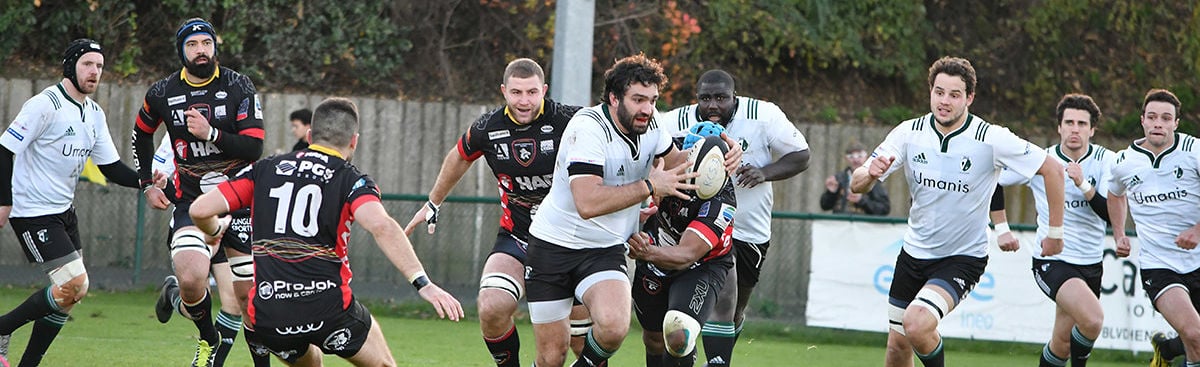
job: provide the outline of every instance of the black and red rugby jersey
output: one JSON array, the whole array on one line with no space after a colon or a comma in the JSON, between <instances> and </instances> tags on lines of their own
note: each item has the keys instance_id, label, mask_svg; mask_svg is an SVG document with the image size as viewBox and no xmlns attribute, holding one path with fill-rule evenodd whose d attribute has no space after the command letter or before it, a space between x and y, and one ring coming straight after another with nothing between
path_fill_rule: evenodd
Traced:
<instances>
[{"instance_id":1,"label":"black and red rugby jersey","mask_svg":"<svg viewBox=\"0 0 1200 367\"><path fill-rule=\"evenodd\" d=\"M581 107L562 104L547 98L543 101L541 113L529 124L519 125L505 113L506 107L501 107L480 116L457 142L458 153L469 162L484 156L498 182L502 212L500 223L501 229L512 233L522 240L528 239L532 215L548 193L553 180L553 174L556 156L563 131L571 118Z\"/></svg>"},{"instance_id":2,"label":"black and red rugby jersey","mask_svg":"<svg viewBox=\"0 0 1200 367\"><path fill-rule=\"evenodd\" d=\"M733 216L736 212L736 198L732 180L727 178L725 184L717 195L707 200L703 200L693 196L689 201L672 196L665 197L658 204L658 212L649 218L644 228L651 236L656 246L672 246L677 245L685 231L691 229L712 246L711 250L689 268L693 268L702 263L728 254L732 247ZM651 263L649 267L665 277L677 272L655 267Z\"/></svg>"},{"instance_id":3,"label":"black and red rugby jersey","mask_svg":"<svg viewBox=\"0 0 1200 367\"><path fill-rule=\"evenodd\" d=\"M248 77L228 68L220 67L214 80L195 87L182 78L182 71L174 73L153 84L147 92L136 121L134 139L135 164L142 182L150 181L155 142L153 135L161 125L165 125L174 152L177 168L171 179L172 185L166 193L174 201L192 201L202 193L201 185L207 191L259 157L225 151L219 146L228 146L221 141L234 134L262 140L264 136L261 101L252 82ZM205 116L213 127L221 131L216 143L195 137L188 131L184 111L194 108Z\"/></svg>"},{"instance_id":4,"label":"black and red rugby jersey","mask_svg":"<svg viewBox=\"0 0 1200 367\"><path fill-rule=\"evenodd\" d=\"M349 284L352 277L347 249L354 212L361 204L380 201L380 192L374 181L338 155L334 150L314 144L307 149L265 158L247 167L233 179L217 187L232 210L251 207L252 235L252 249L255 265L254 280L256 287L249 306L249 320L254 326L281 327L306 324L345 310L354 299Z\"/></svg>"}]
</instances>

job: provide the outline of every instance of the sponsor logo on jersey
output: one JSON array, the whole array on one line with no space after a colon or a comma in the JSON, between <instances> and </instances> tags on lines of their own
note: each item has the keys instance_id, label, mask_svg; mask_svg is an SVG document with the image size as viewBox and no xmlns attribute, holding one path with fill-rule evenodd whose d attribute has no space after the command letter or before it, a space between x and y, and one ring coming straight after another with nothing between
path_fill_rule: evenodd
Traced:
<instances>
[{"instance_id":1,"label":"sponsor logo on jersey","mask_svg":"<svg viewBox=\"0 0 1200 367\"><path fill-rule=\"evenodd\" d=\"M510 136L511 134L509 130L498 130L496 131L492 131L488 133L489 140L495 140L505 138Z\"/></svg>"},{"instance_id":2,"label":"sponsor logo on jersey","mask_svg":"<svg viewBox=\"0 0 1200 367\"><path fill-rule=\"evenodd\" d=\"M718 227L723 228L727 227L733 220L734 216L736 212L736 207L726 204L721 204L721 209L717 218L715 218L714 222Z\"/></svg>"},{"instance_id":3,"label":"sponsor logo on jersey","mask_svg":"<svg viewBox=\"0 0 1200 367\"><path fill-rule=\"evenodd\" d=\"M195 91L191 91L189 94L194 97L199 96L203 96L207 94L207 90L193 90Z\"/></svg>"},{"instance_id":4,"label":"sponsor logo on jersey","mask_svg":"<svg viewBox=\"0 0 1200 367\"><path fill-rule=\"evenodd\" d=\"M496 153L496 160L509 160L511 157L508 146L502 143L496 143L494 145Z\"/></svg>"},{"instance_id":5,"label":"sponsor logo on jersey","mask_svg":"<svg viewBox=\"0 0 1200 367\"><path fill-rule=\"evenodd\" d=\"M214 97L219 100L224 99L226 98L228 94L224 91L219 91L215 93Z\"/></svg>"},{"instance_id":6,"label":"sponsor logo on jersey","mask_svg":"<svg viewBox=\"0 0 1200 367\"><path fill-rule=\"evenodd\" d=\"M707 217L710 209L710 204L712 203L707 201L703 203L702 204L697 213L698 218L699 217Z\"/></svg>"},{"instance_id":7,"label":"sponsor logo on jersey","mask_svg":"<svg viewBox=\"0 0 1200 367\"><path fill-rule=\"evenodd\" d=\"M352 336L352 334L348 328L342 328L330 334L326 339L323 344L326 348L326 349L340 351L345 349L349 342Z\"/></svg>"},{"instance_id":8,"label":"sponsor logo on jersey","mask_svg":"<svg viewBox=\"0 0 1200 367\"><path fill-rule=\"evenodd\" d=\"M1127 186L1130 188L1141 184L1142 180L1136 175L1134 175L1130 180Z\"/></svg>"},{"instance_id":9,"label":"sponsor logo on jersey","mask_svg":"<svg viewBox=\"0 0 1200 367\"><path fill-rule=\"evenodd\" d=\"M259 95L255 94L254 97L254 113L255 119L257 119L261 120L262 118L262 109L260 97Z\"/></svg>"},{"instance_id":10,"label":"sponsor logo on jersey","mask_svg":"<svg viewBox=\"0 0 1200 367\"><path fill-rule=\"evenodd\" d=\"M275 171L277 175L287 176L291 176L297 168L296 162L289 160L283 160L275 165Z\"/></svg>"},{"instance_id":11,"label":"sponsor logo on jersey","mask_svg":"<svg viewBox=\"0 0 1200 367\"><path fill-rule=\"evenodd\" d=\"M739 144L741 147L743 151L748 151L749 145L748 141L747 141L744 139L739 139Z\"/></svg>"},{"instance_id":12,"label":"sponsor logo on jersey","mask_svg":"<svg viewBox=\"0 0 1200 367\"><path fill-rule=\"evenodd\" d=\"M324 325L323 321L318 322L320 323L312 324L312 323L303 325L289 326L281 328L275 328L276 333L280 335L296 335L308 333L317 331L321 329Z\"/></svg>"},{"instance_id":13,"label":"sponsor logo on jersey","mask_svg":"<svg viewBox=\"0 0 1200 367\"><path fill-rule=\"evenodd\" d=\"M181 160L188 160L187 149L187 144L184 140L180 139L179 140L175 140L174 145L176 159L177 158Z\"/></svg>"},{"instance_id":14,"label":"sponsor logo on jersey","mask_svg":"<svg viewBox=\"0 0 1200 367\"><path fill-rule=\"evenodd\" d=\"M41 229L36 232L39 242L44 243L48 242L48 230L46 229Z\"/></svg>"},{"instance_id":15,"label":"sponsor logo on jersey","mask_svg":"<svg viewBox=\"0 0 1200 367\"><path fill-rule=\"evenodd\" d=\"M364 178L359 178L354 184L351 189L352 191L364 187L366 184L366 179Z\"/></svg>"},{"instance_id":16,"label":"sponsor logo on jersey","mask_svg":"<svg viewBox=\"0 0 1200 367\"><path fill-rule=\"evenodd\" d=\"M6 130L7 134L8 133L18 140L18 141L22 141L24 140L24 136L12 128L11 127ZM22 129L24 129L23 126Z\"/></svg>"},{"instance_id":17,"label":"sponsor logo on jersey","mask_svg":"<svg viewBox=\"0 0 1200 367\"><path fill-rule=\"evenodd\" d=\"M621 166L620 165L616 174L618 176L625 176L625 168L623 164Z\"/></svg>"},{"instance_id":18,"label":"sponsor logo on jersey","mask_svg":"<svg viewBox=\"0 0 1200 367\"><path fill-rule=\"evenodd\" d=\"M941 190L954 192L969 193L970 189L969 184L965 183L960 180L956 182L951 182L943 180L925 177L922 172L918 172L914 180L916 185L924 186Z\"/></svg>"},{"instance_id":19,"label":"sponsor logo on jersey","mask_svg":"<svg viewBox=\"0 0 1200 367\"><path fill-rule=\"evenodd\" d=\"M516 161L524 167L528 167L532 164L537 152L535 139L517 139L512 142L513 149L516 153Z\"/></svg>"},{"instance_id":20,"label":"sponsor logo on jersey","mask_svg":"<svg viewBox=\"0 0 1200 367\"><path fill-rule=\"evenodd\" d=\"M92 150L88 148L76 147L72 144L64 145L61 152L64 157L78 157L80 158L89 156Z\"/></svg>"},{"instance_id":21,"label":"sponsor logo on jersey","mask_svg":"<svg viewBox=\"0 0 1200 367\"><path fill-rule=\"evenodd\" d=\"M1174 171L1174 172L1176 179L1181 179L1183 175L1184 171L1179 167L1177 166Z\"/></svg>"},{"instance_id":22,"label":"sponsor logo on jersey","mask_svg":"<svg viewBox=\"0 0 1200 367\"><path fill-rule=\"evenodd\" d=\"M74 129L73 128L73 127L68 126L68 128L65 133L66 136L75 136L76 134Z\"/></svg>"},{"instance_id":23,"label":"sponsor logo on jersey","mask_svg":"<svg viewBox=\"0 0 1200 367\"><path fill-rule=\"evenodd\" d=\"M554 127L551 125L543 125L540 129L542 133L546 134L550 134L554 131Z\"/></svg>"},{"instance_id":24,"label":"sponsor logo on jersey","mask_svg":"<svg viewBox=\"0 0 1200 367\"><path fill-rule=\"evenodd\" d=\"M510 177L509 179L517 184L517 189L528 191L533 191L550 187L553 180L553 174L548 174L546 175L522 176ZM511 183L506 186L511 192Z\"/></svg>"},{"instance_id":25,"label":"sponsor logo on jersey","mask_svg":"<svg viewBox=\"0 0 1200 367\"><path fill-rule=\"evenodd\" d=\"M926 158L924 153L920 153L917 155L912 159L914 163L927 164L928 162Z\"/></svg>"},{"instance_id":26,"label":"sponsor logo on jersey","mask_svg":"<svg viewBox=\"0 0 1200 367\"><path fill-rule=\"evenodd\" d=\"M961 160L960 165L962 172L968 172L971 167L972 167L972 163L969 157L963 157L962 162Z\"/></svg>"},{"instance_id":27,"label":"sponsor logo on jersey","mask_svg":"<svg viewBox=\"0 0 1200 367\"><path fill-rule=\"evenodd\" d=\"M180 104L185 103L187 99L186 96L182 95L177 95L179 96L174 96L167 99L168 106L172 106Z\"/></svg>"},{"instance_id":28,"label":"sponsor logo on jersey","mask_svg":"<svg viewBox=\"0 0 1200 367\"><path fill-rule=\"evenodd\" d=\"M194 157L205 157L210 155L219 154L224 152L213 143L208 141L203 141L201 142L190 142L190 147Z\"/></svg>"},{"instance_id":29,"label":"sponsor logo on jersey","mask_svg":"<svg viewBox=\"0 0 1200 367\"><path fill-rule=\"evenodd\" d=\"M250 105L249 97L241 101L239 105L238 111L236 116L236 120L239 121L246 119L248 116Z\"/></svg>"},{"instance_id":30,"label":"sponsor logo on jersey","mask_svg":"<svg viewBox=\"0 0 1200 367\"><path fill-rule=\"evenodd\" d=\"M554 141L552 140L542 140L539 147L542 153L549 153L554 152L555 148L554 147Z\"/></svg>"},{"instance_id":31,"label":"sponsor logo on jersey","mask_svg":"<svg viewBox=\"0 0 1200 367\"><path fill-rule=\"evenodd\" d=\"M227 114L226 113L226 106L224 105L219 105L215 107L214 106L214 111L215 119L220 120L225 118Z\"/></svg>"},{"instance_id":32,"label":"sponsor logo on jersey","mask_svg":"<svg viewBox=\"0 0 1200 367\"><path fill-rule=\"evenodd\" d=\"M171 110L172 120L173 126L186 126L186 117L183 110L181 109Z\"/></svg>"},{"instance_id":33,"label":"sponsor logo on jersey","mask_svg":"<svg viewBox=\"0 0 1200 367\"><path fill-rule=\"evenodd\" d=\"M1066 200L1064 205L1068 208L1090 208L1090 203L1085 200Z\"/></svg>"},{"instance_id":34,"label":"sponsor logo on jersey","mask_svg":"<svg viewBox=\"0 0 1200 367\"><path fill-rule=\"evenodd\" d=\"M314 295L332 289L338 288L338 284L330 280L326 280L318 281L314 280L306 283L294 283L281 280L263 281L259 283L257 295L264 300L269 300L273 299L278 300L304 297Z\"/></svg>"},{"instance_id":35,"label":"sponsor logo on jersey","mask_svg":"<svg viewBox=\"0 0 1200 367\"><path fill-rule=\"evenodd\" d=\"M1164 193L1153 193L1149 194L1133 193L1133 200L1139 204L1163 202L1170 200L1182 199L1187 197L1189 193L1185 188Z\"/></svg>"}]
</instances>

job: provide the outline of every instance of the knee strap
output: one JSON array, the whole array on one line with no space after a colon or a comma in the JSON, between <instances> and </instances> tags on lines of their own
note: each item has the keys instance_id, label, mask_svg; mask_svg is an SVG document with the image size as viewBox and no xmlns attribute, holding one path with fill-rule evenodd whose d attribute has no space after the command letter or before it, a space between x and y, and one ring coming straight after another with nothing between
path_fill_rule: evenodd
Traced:
<instances>
[{"instance_id":1,"label":"knee strap","mask_svg":"<svg viewBox=\"0 0 1200 367\"><path fill-rule=\"evenodd\" d=\"M935 318L936 323L940 323L940 321L950 310L950 306L943 297L931 288L924 288L919 291L914 300L910 305L916 305L928 309Z\"/></svg>"},{"instance_id":2,"label":"knee strap","mask_svg":"<svg viewBox=\"0 0 1200 367\"><path fill-rule=\"evenodd\" d=\"M252 255L244 255L242 256L229 257L229 262L232 275L232 281L253 281L254 277L254 264Z\"/></svg>"},{"instance_id":3,"label":"knee strap","mask_svg":"<svg viewBox=\"0 0 1200 367\"><path fill-rule=\"evenodd\" d=\"M179 253L187 251L196 251L201 253L211 259L212 255L212 250L204 240L204 234L198 230L195 229L177 230L172 239L171 250L172 258Z\"/></svg>"},{"instance_id":4,"label":"knee strap","mask_svg":"<svg viewBox=\"0 0 1200 367\"><path fill-rule=\"evenodd\" d=\"M506 292L518 301L523 297L524 291L521 283L511 276L505 273L497 272L483 274L480 283L480 289L498 289Z\"/></svg>"},{"instance_id":5,"label":"knee strap","mask_svg":"<svg viewBox=\"0 0 1200 367\"><path fill-rule=\"evenodd\" d=\"M573 337L585 337L593 325L593 321L589 318L576 320L576 319L570 320L570 335Z\"/></svg>"}]
</instances>

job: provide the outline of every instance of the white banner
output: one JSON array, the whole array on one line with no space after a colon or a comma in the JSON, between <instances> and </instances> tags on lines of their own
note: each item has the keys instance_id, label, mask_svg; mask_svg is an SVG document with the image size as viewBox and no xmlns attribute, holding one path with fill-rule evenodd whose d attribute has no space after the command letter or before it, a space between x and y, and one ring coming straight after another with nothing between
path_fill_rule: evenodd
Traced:
<instances>
[{"instance_id":1,"label":"white banner","mask_svg":"<svg viewBox=\"0 0 1200 367\"><path fill-rule=\"evenodd\" d=\"M887 300L896 258L900 251L907 225L826 220L814 220L812 226L812 263L806 316L808 325L814 326L884 332L888 331ZM978 284L965 300L940 323L939 332L946 337L1037 343L1045 343L1050 337L1057 306L1035 286L1031 268L1032 262L1029 250L1035 238L1035 232L1014 231L1023 248L1015 253L1001 252L994 243L990 244L988 265ZM1134 250L1130 258L1116 258L1112 238L1108 236L1106 240L1101 301L1104 311L1104 326L1095 348L1146 351L1152 350L1149 340L1157 330L1175 334L1161 315L1154 311L1139 282L1137 259L1139 245L1136 238L1131 238Z\"/></svg>"}]
</instances>

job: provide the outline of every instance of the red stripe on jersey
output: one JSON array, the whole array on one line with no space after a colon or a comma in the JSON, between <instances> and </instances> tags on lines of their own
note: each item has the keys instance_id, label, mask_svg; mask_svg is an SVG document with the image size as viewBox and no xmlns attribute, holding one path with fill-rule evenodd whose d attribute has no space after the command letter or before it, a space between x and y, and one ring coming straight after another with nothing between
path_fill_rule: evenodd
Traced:
<instances>
[{"instance_id":1,"label":"red stripe on jersey","mask_svg":"<svg viewBox=\"0 0 1200 367\"><path fill-rule=\"evenodd\" d=\"M472 162L479 158L484 153L481 151L479 151L474 154L470 155L467 154L463 146L463 140L461 137L456 144L457 150L460 155L463 159L467 161Z\"/></svg>"},{"instance_id":2,"label":"red stripe on jersey","mask_svg":"<svg viewBox=\"0 0 1200 367\"><path fill-rule=\"evenodd\" d=\"M353 213L358 210L360 206L369 202L380 202L379 198L373 195L361 195L349 204L349 212L350 216L346 219L353 220Z\"/></svg>"},{"instance_id":3,"label":"red stripe on jersey","mask_svg":"<svg viewBox=\"0 0 1200 367\"><path fill-rule=\"evenodd\" d=\"M158 126L161 122L161 120L156 120L153 125L146 123L142 118L141 114L139 114L136 120L136 127L143 132L149 134L154 134Z\"/></svg>"},{"instance_id":4,"label":"red stripe on jersey","mask_svg":"<svg viewBox=\"0 0 1200 367\"><path fill-rule=\"evenodd\" d=\"M353 300L352 291L349 285L352 277L352 272L349 265L349 259L347 249L350 233L350 226L353 221L352 202L343 206L338 222L335 250L335 254L341 259L342 265L340 271L340 287L342 291L343 310L347 310Z\"/></svg>"},{"instance_id":5,"label":"red stripe on jersey","mask_svg":"<svg viewBox=\"0 0 1200 367\"><path fill-rule=\"evenodd\" d=\"M224 198L228 206L230 212L253 205L253 195L254 185L253 181L248 178L243 177L234 180L222 182L218 187L218 189Z\"/></svg>"},{"instance_id":6,"label":"red stripe on jersey","mask_svg":"<svg viewBox=\"0 0 1200 367\"><path fill-rule=\"evenodd\" d=\"M259 139L263 139L265 135L263 128L249 128L238 131L238 135L242 135L251 137Z\"/></svg>"},{"instance_id":7,"label":"red stripe on jersey","mask_svg":"<svg viewBox=\"0 0 1200 367\"><path fill-rule=\"evenodd\" d=\"M513 223L511 210L509 208L509 200L508 196L503 187L500 187L500 200L502 211L502 215L500 219L500 226L509 232L513 232L514 223Z\"/></svg>"},{"instance_id":8,"label":"red stripe on jersey","mask_svg":"<svg viewBox=\"0 0 1200 367\"><path fill-rule=\"evenodd\" d=\"M721 256L729 252L731 248L732 234L732 224L726 227L725 231L719 236L706 224L695 220L688 224L688 229L696 231L699 234L711 245L711 249L701 261L704 261Z\"/></svg>"},{"instance_id":9,"label":"red stripe on jersey","mask_svg":"<svg viewBox=\"0 0 1200 367\"><path fill-rule=\"evenodd\" d=\"M256 299L257 283L255 276L251 283L255 285L251 287L247 291L248 295L247 310L247 318L248 322L252 329L256 322L256 308L254 304Z\"/></svg>"},{"instance_id":10,"label":"red stripe on jersey","mask_svg":"<svg viewBox=\"0 0 1200 367\"><path fill-rule=\"evenodd\" d=\"M175 198L180 199L183 193L182 190L179 177L179 171L177 168L172 175L172 179L175 190Z\"/></svg>"}]
</instances>

